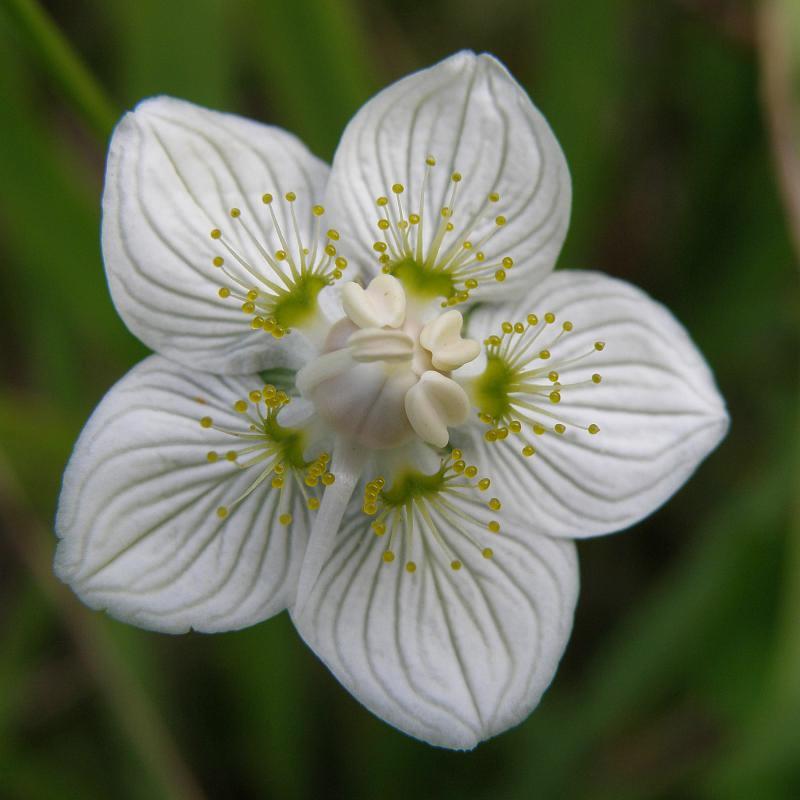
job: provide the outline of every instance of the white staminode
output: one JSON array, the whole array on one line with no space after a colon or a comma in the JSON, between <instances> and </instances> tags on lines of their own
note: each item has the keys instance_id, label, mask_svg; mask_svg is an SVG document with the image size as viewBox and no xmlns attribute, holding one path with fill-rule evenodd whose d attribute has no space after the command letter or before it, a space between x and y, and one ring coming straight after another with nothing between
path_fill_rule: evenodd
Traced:
<instances>
[{"instance_id":1,"label":"white staminode","mask_svg":"<svg viewBox=\"0 0 800 800\"><path fill-rule=\"evenodd\" d=\"M391 275L383 274L372 280L366 288L350 281L343 287L342 299L346 317L331 330L324 354L301 370L297 378L297 387L313 401L321 415L339 432L350 436L363 445L382 449L399 445L415 436L440 448L449 442L449 426L464 424L468 416L470 404L464 389L446 373L472 361L481 350L477 341L461 338L463 319L459 311L451 310L422 325L408 313L405 291L401 282Z\"/></svg>"}]
</instances>

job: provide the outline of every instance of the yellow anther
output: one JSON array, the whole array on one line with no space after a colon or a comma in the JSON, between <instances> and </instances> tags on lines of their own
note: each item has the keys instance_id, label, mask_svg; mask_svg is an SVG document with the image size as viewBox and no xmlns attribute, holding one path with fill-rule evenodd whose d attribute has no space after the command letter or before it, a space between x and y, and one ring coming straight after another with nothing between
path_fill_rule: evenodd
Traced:
<instances>
[{"instance_id":1,"label":"yellow anther","mask_svg":"<svg viewBox=\"0 0 800 800\"><path fill-rule=\"evenodd\" d=\"M296 199L296 195L295 193L290 191L285 194L285 199L290 203L295 201Z\"/></svg>"},{"instance_id":2,"label":"yellow anther","mask_svg":"<svg viewBox=\"0 0 800 800\"><path fill-rule=\"evenodd\" d=\"M222 235L221 230L216 228L210 232L211 239L220 239Z\"/></svg>"},{"instance_id":3,"label":"yellow anther","mask_svg":"<svg viewBox=\"0 0 800 800\"><path fill-rule=\"evenodd\" d=\"M213 260L212 262L215 267L222 267L224 263L224 258L220 256L216 256Z\"/></svg>"},{"instance_id":4,"label":"yellow anther","mask_svg":"<svg viewBox=\"0 0 800 800\"><path fill-rule=\"evenodd\" d=\"M592 383L598 384L602 382L602 378L601 374L596 373L591 376Z\"/></svg>"},{"instance_id":5,"label":"yellow anther","mask_svg":"<svg viewBox=\"0 0 800 800\"><path fill-rule=\"evenodd\" d=\"M229 462L233 462L236 461L237 455L236 451L231 450L226 453L225 457Z\"/></svg>"},{"instance_id":6,"label":"yellow anther","mask_svg":"<svg viewBox=\"0 0 800 800\"><path fill-rule=\"evenodd\" d=\"M501 501L497 498L492 498L488 503L489 508L496 511L501 509Z\"/></svg>"},{"instance_id":7,"label":"yellow anther","mask_svg":"<svg viewBox=\"0 0 800 800\"><path fill-rule=\"evenodd\" d=\"M507 221L505 216L500 215L495 218L495 221L496 225L501 227L505 225Z\"/></svg>"},{"instance_id":8,"label":"yellow anther","mask_svg":"<svg viewBox=\"0 0 800 800\"><path fill-rule=\"evenodd\" d=\"M461 173L457 172L453 172L451 176L452 181L457 183L461 181L462 177Z\"/></svg>"},{"instance_id":9,"label":"yellow anther","mask_svg":"<svg viewBox=\"0 0 800 800\"><path fill-rule=\"evenodd\" d=\"M376 204L380 207L382 207L387 205L389 201L387 197L383 196L382 196L378 198L377 197Z\"/></svg>"},{"instance_id":10,"label":"yellow anther","mask_svg":"<svg viewBox=\"0 0 800 800\"><path fill-rule=\"evenodd\" d=\"M384 242L376 242L373 244L373 248L375 251L383 253L387 250L387 244Z\"/></svg>"},{"instance_id":11,"label":"yellow anther","mask_svg":"<svg viewBox=\"0 0 800 800\"><path fill-rule=\"evenodd\" d=\"M252 319L250 324L252 329L259 329L263 328L264 324L264 320L261 316L257 316Z\"/></svg>"},{"instance_id":12,"label":"yellow anther","mask_svg":"<svg viewBox=\"0 0 800 800\"><path fill-rule=\"evenodd\" d=\"M464 472L465 476L471 479L476 477L478 473L477 466L471 465L466 468Z\"/></svg>"},{"instance_id":13,"label":"yellow anther","mask_svg":"<svg viewBox=\"0 0 800 800\"><path fill-rule=\"evenodd\" d=\"M432 155L428 155L425 160L425 161L427 165L432 167L436 165L436 160Z\"/></svg>"},{"instance_id":14,"label":"yellow anther","mask_svg":"<svg viewBox=\"0 0 800 800\"><path fill-rule=\"evenodd\" d=\"M470 241L467 240L462 243L462 248L468 250L472 249L473 245Z\"/></svg>"},{"instance_id":15,"label":"yellow anther","mask_svg":"<svg viewBox=\"0 0 800 800\"><path fill-rule=\"evenodd\" d=\"M378 228L382 230L387 230L390 226L390 222L386 219L380 219L377 223Z\"/></svg>"},{"instance_id":16,"label":"yellow anther","mask_svg":"<svg viewBox=\"0 0 800 800\"><path fill-rule=\"evenodd\" d=\"M550 351L545 349L545 350L540 351L539 356L542 360L548 360L551 356L551 355Z\"/></svg>"},{"instance_id":17,"label":"yellow anther","mask_svg":"<svg viewBox=\"0 0 800 800\"><path fill-rule=\"evenodd\" d=\"M391 551L388 550L383 553L383 560L385 563L389 563L393 562L395 558L395 554Z\"/></svg>"},{"instance_id":18,"label":"yellow anther","mask_svg":"<svg viewBox=\"0 0 800 800\"><path fill-rule=\"evenodd\" d=\"M526 446L522 448L522 454L526 457L530 457L534 455L536 451L534 447L530 445L526 445Z\"/></svg>"},{"instance_id":19,"label":"yellow anther","mask_svg":"<svg viewBox=\"0 0 800 800\"><path fill-rule=\"evenodd\" d=\"M307 507L311 510L316 510L320 507L320 502L318 498L312 497L307 500Z\"/></svg>"},{"instance_id":20,"label":"yellow anther","mask_svg":"<svg viewBox=\"0 0 800 800\"><path fill-rule=\"evenodd\" d=\"M328 486L332 485L335 481L335 474L327 472L321 476L321 480L324 486Z\"/></svg>"},{"instance_id":21,"label":"yellow anther","mask_svg":"<svg viewBox=\"0 0 800 800\"><path fill-rule=\"evenodd\" d=\"M212 418L207 416L203 417L200 421L200 425L204 428L210 428L212 425Z\"/></svg>"},{"instance_id":22,"label":"yellow anther","mask_svg":"<svg viewBox=\"0 0 800 800\"><path fill-rule=\"evenodd\" d=\"M478 286L478 281L475 279L468 279L465 283L465 287L469 290L473 290L477 288Z\"/></svg>"},{"instance_id":23,"label":"yellow anther","mask_svg":"<svg viewBox=\"0 0 800 800\"><path fill-rule=\"evenodd\" d=\"M286 251L282 250L277 250L275 254L275 256L276 260L281 261L285 260L287 257Z\"/></svg>"},{"instance_id":24,"label":"yellow anther","mask_svg":"<svg viewBox=\"0 0 800 800\"><path fill-rule=\"evenodd\" d=\"M553 428L555 433L559 435L563 435L566 431L566 427L564 424L560 423L556 423Z\"/></svg>"},{"instance_id":25,"label":"yellow anther","mask_svg":"<svg viewBox=\"0 0 800 800\"><path fill-rule=\"evenodd\" d=\"M251 301L247 301L241 305L241 309L244 313L249 314L253 314L255 311L255 304Z\"/></svg>"},{"instance_id":26,"label":"yellow anther","mask_svg":"<svg viewBox=\"0 0 800 800\"><path fill-rule=\"evenodd\" d=\"M347 259L340 256L336 258L334 263L339 270L343 270L347 267L348 263Z\"/></svg>"},{"instance_id":27,"label":"yellow anther","mask_svg":"<svg viewBox=\"0 0 800 800\"><path fill-rule=\"evenodd\" d=\"M247 295L247 299L251 301L253 301L257 299L259 295L259 293L257 289L252 289L248 291Z\"/></svg>"},{"instance_id":28,"label":"yellow anther","mask_svg":"<svg viewBox=\"0 0 800 800\"><path fill-rule=\"evenodd\" d=\"M247 411L248 405L245 400L240 399L234 403L234 410L240 413L244 413Z\"/></svg>"},{"instance_id":29,"label":"yellow anther","mask_svg":"<svg viewBox=\"0 0 800 800\"><path fill-rule=\"evenodd\" d=\"M420 215L416 214L417 213L413 213L409 215L409 220L410 224L415 225L419 224L420 220Z\"/></svg>"},{"instance_id":30,"label":"yellow anther","mask_svg":"<svg viewBox=\"0 0 800 800\"><path fill-rule=\"evenodd\" d=\"M536 435L540 436L544 434L545 433L545 429L542 425L537 423L532 426L533 431Z\"/></svg>"},{"instance_id":31,"label":"yellow anther","mask_svg":"<svg viewBox=\"0 0 800 800\"><path fill-rule=\"evenodd\" d=\"M260 402L262 398L262 393L258 390L251 390L248 395L251 402L256 403Z\"/></svg>"},{"instance_id":32,"label":"yellow anther","mask_svg":"<svg viewBox=\"0 0 800 800\"><path fill-rule=\"evenodd\" d=\"M573 330L573 323L570 321L565 321L562 325L563 330L567 332L569 332Z\"/></svg>"},{"instance_id":33,"label":"yellow anther","mask_svg":"<svg viewBox=\"0 0 800 800\"><path fill-rule=\"evenodd\" d=\"M217 452L213 451L209 451L207 454L206 458L209 463L214 463L218 461L219 456Z\"/></svg>"},{"instance_id":34,"label":"yellow anther","mask_svg":"<svg viewBox=\"0 0 800 800\"><path fill-rule=\"evenodd\" d=\"M599 426L593 423L589 425L587 429L589 433L593 435L597 434L600 430Z\"/></svg>"},{"instance_id":35,"label":"yellow anther","mask_svg":"<svg viewBox=\"0 0 800 800\"><path fill-rule=\"evenodd\" d=\"M502 263L503 267L507 269L511 269L513 267L514 263L513 258L507 256L502 259Z\"/></svg>"},{"instance_id":36,"label":"yellow anther","mask_svg":"<svg viewBox=\"0 0 800 800\"><path fill-rule=\"evenodd\" d=\"M485 491L489 488L491 484L491 480L488 478L482 478L478 483L478 487L481 491Z\"/></svg>"},{"instance_id":37,"label":"yellow anther","mask_svg":"<svg viewBox=\"0 0 800 800\"><path fill-rule=\"evenodd\" d=\"M266 193L262 195L262 202L267 205L271 204L273 200L273 196L268 193Z\"/></svg>"},{"instance_id":38,"label":"yellow anther","mask_svg":"<svg viewBox=\"0 0 800 800\"><path fill-rule=\"evenodd\" d=\"M500 529L500 523L495 520L491 520L487 525L488 530L493 533L499 533Z\"/></svg>"},{"instance_id":39,"label":"yellow anther","mask_svg":"<svg viewBox=\"0 0 800 800\"><path fill-rule=\"evenodd\" d=\"M520 433L522 428L521 422L514 420L509 423L509 428L511 432L516 433Z\"/></svg>"},{"instance_id":40,"label":"yellow anther","mask_svg":"<svg viewBox=\"0 0 800 800\"><path fill-rule=\"evenodd\" d=\"M555 314L551 313L553 312L549 312L544 315L545 322L549 324L551 324L555 322L556 318Z\"/></svg>"},{"instance_id":41,"label":"yellow anther","mask_svg":"<svg viewBox=\"0 0 800 800\"><path fill-rule=\"evenodd\" d=\"M338 241L340 238L339 232L335 229L329 229L326 234L328 238L334 241Z\"/></svg>"},{"instance_id":42,"label":"yellow anther","mask_svg":"<svg viewBox=\"0 0 800 800\"><path fill-rule=\"evenodd\" d=\"M314 205L312 208L312 213L316 216L318 217L324 215L325 211L324 207L320 205Z\"/></svg>"},{"instance_id":43,"label":"yellow anther","mask_svg":"<svg viewBox=\"0 0 800 800\"><path fill-rule=\"evenodd\" d=\"M605 346L605 342L597 341L599 342L595 342L594 347L596 351L600 351L604 350Z\"/></svg>"},{"instance_id":44,"label":"yellow anther","mask_svg":"<svg viewBox=\"0 0 800 800\"><path fill-rule=\"evenodd\" d=\"M362 507L363 513L369 516L371 516L377 513L377 505L374 503L365 503Z\"/></svg>"},{"instance_id":45,"label":"yellow anther","mask_svg":"<svg viewBox=\"0 0 800 800\"><path fill-rule=\"evenodd\" d=\"M272 479L271 484L273 488L277 489L281 489L284 485L284 480L281 476L277 476Z\"/></svg>"},{"instance_id":46,"label":"yellow anther","mask_svg":"<svg viewBox=\"0 0 800 800\"><path fill-rule=\"evenodd\" d=\"M504 321L501 326L501 328L504 334L509 334L513 332L513 324L507 321Z\"/></svg>"},{"instance_id":47,"label":"yellow anther","mask_svg":"<svg viewBox=\"0 0 800 800\"><path fill-rule=\"evenodd\" d=\"M523 334L525 330L525 326L520 322L518 322L514 324L514 332L518 334Z\"/></svg>"},{"instance_id":48,"label":"yellow anther","mask_svg":"<svg viewBox=\"0 0 800 800\"><path fill-rule=\"evenodd\" d=\"M462 565L461 561L457 560L452 560L450 564L450 567L455 571L457 571L461 569Z\"/></svg>"},{"instance_id":49,"label":"yellow anther","mask_svg":"<svg viewBox=\"0 0 800 800\"><path fill-rule=\"evenodd\" d=\"M492 429L487 431L484 435L484 439L488 442L493 442L497 441L498 436L496 430Z\"/></svg>"},{"instance_id":50,"label":"yellow anther","mask_svg":"<svg viewBox=\"0 0 800 800\"><path fill-rule=\"evenodd\" d=\"M293 518L291 513L284 513L279 516L279 521L281 525L287 526L291 523Z\"/></svg>"},{"instance_id":51,"label":"yellow anther","mask_svg":"<svg viewBox=\"0 0 800 800\"><path fill-rule=\"evenodd\" d=\"M461 450L457 448L454 448L451 452L451 458L455 460L460 460L463 456L463 454Z\"/></svg>"},{"instance_id":52,"label":"yellow anther","mask_svg":"<svg viewBox=\"0 0 800 800\"><path fill-rule=\"evenodd\" d=\"M550 392L549 397L551 403L556 404L561 401L561 394L555 390Z\"/></svg>"},{"instance_id":53,"label":"yellow anther","mask_svg":"<svg viewBox=\"0 0 800 800\"><path fill-rule=\"evenodd\" d=\"M331 257L335 256L337 251L336 250L336 249L333 245L329 244L325 246L324 250L326 254L327 255Z\"/></svg>"},{"instance_id":54,"label":"yellow anther","mask_svg":"<svg viewBox=\"0 0 800 800\"><path fill-rule=\"evenodd\" d=\"M225 519L228 515L228 508L225 506L219 506L216 510L217 516L221 519Z\"/></svg>"},{"instance_id":55,"label":"yellow anther","mask_svg":"<svg viewBox=\"0 0 800 800\"><path fill-rule=\"evenodd\" d=\"M396 183L392 185L392 192L396 194L400 194L404 192L404 187L401 183Z\"/></svg>"},{"instance_id":56,"label":"yellow anther","mask_svg":"<svg viewBox=\"0 0 800 800\"><path fill-rule=\"evenodd\" d=\"M538 317L534 314L528 314L527 319L528 325L533 326L538 325L539 319L538 321Z\"/></svg>"},{"instance_id":57,"label":"yellow anther","mask_svg":"<svg viewBox=\"0 0 800 800\"><path fill-rule=\"evenodd\" d=\"M488 196L488 200L491 202L495 203L499 201L500 197L499 193L495 192L491 192Z\"/></svg>"},{"instance_id":58,"label":"yellow anther","mask_svg":"<svg viewBox=\"0 0 800 800\"><path fill-rule=\"evenodd\" d=\"M416 566L415 562L411 561L410 561L406 563L405 567L406 571L410 573L414 573L415 572L417 567Z\"/></svg>"},{"instance_id":59,"label":"yellow anther","mask_svg":"<svg viewBox=\"0 0 800 800\"><path fill-rule=\"evenodd\" d=\"M482 556L486 559L490 559L492 558L494 554L492 549L487 547L482 550Z\"/></svg>"},{"instance_id":60,"label":"yellow anther","mask_svg":"<svg viewBox=\"0 0 800 800\"><path fill-rule=\"evenodd\" d=\"M230 289L229 289L225 287L221 287L218 292L219 297L224 299L229 297L231 293L230 294Z\"/></svg>"},{"instance_id":61,"label":"yellow anther","mask_svg":"<svg viewBox=\"0 0 800 800\"><path fill-rule=\"evenodd\" d=\"M501 269L502 270L497 270L495 273L495 280L499 282L501 282L505 281L506 277L506 273L505 271Z\"/></svg>"},{"instance_id":62,"label":"yellow anther","mask_svg":"<svg viewBox=\"0 0 800 800\"><path fill-rule=\"evenodd\" d=\"M241 214L241 212L239 208L231 208L229 213L232 218L238 218Z\"/></svg>"},{"instance_id":63,"label":"yellow anther","mask_svg":"<svg viewBox=\"0 0 800 800\"><path fill-rule=\"evenodd\" d=\"M548 378L551 382L556 383L559 379L559 373L555 371L552 371L548 373Z\"/></svg>"},{"instance_id":64,"label":"yellow anther","mask_svg":"<svg viewBox=\"0 0 800 800\"><path fill-rule=\"evenodd\" d=\"M376 536L383 536L386 532L386 528L385 524L381 523L382 522L374 521L371 526Z\"/></svg>"}]
</instances>

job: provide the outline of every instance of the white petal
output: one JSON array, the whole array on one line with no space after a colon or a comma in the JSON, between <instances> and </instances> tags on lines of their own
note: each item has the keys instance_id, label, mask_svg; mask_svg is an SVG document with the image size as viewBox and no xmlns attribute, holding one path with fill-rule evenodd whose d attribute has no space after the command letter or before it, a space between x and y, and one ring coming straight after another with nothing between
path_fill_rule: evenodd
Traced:
<instances>
[{"instance_id":1,"label":"white petal","mask_svg":"<svg viewBox=\"0 0 800 800\"><path fill-rule=\"evenodd\" d=\"M689 477L726 434L729 419L710 370L682 326L668 310L631 285L596 273L570 270L552 274L515 308L479 308L470 320L470 333L480 339L499 331L502 320L525 320L527 313L556 313L558 322L570 320L575 328L553 348L552 360L587 353L591 354L561 373L560 382L587 381L594 372L602 375L602 384L562 390L560 404L550 409L557 417L583 425L598 424L600 432L593 436L568 424L566 433L527 436L537 451L531 459L521 456L522 438L512 435L505 441L487 444L482 437L487 428L474 423L467 432L453 432L453 440L494 479L534 530L557 536L584 537L612 532L632 525L664 503ZM594 341L606 342L603 352L593 351Z\"/></svg>"},{"instance_id":2,"label":"white petal","mask_svg":"<svg viewBox=\"0 0 800 800\"><path fill-rule=\"evenodd\" d=\"M477 232L492 228L495 215L505 216L509 222L485 245L487 265L510 255L516 263L504 283L489 283L481 296L492 299L513 294L520 285L540 277L553 268L566 233L571 204L571 185L565 158L549 125L505 67L490 55L461 52L430 68L410 75L385 89L366 104L349 123L334 158L326 202L363 270L371 263L375 272L379 267L372 245L384 237L376 225L381 216L375 200L382 195L394 199L390 188L397 182L406 188L401 198L407 212L419 212L419 199L429 154L438 160L430 172L422 214L426 247L430 243L444 207L449 205L452 172L462 173L455 204L453 236L477 225ZM481 213L488 195L498 192L502 198Z\"/></svg>"},{"instance_id":3,"label":"white petal","mask_svg":"<svg viewBox=\"0 0 800 800\"><path fill-rule=\"evenodd\" d=\"M422 440L438 447L445 447L449 440L448 426L462 425L466 420L470 409L468 397L462 387L453 380L435 371L430 370L423 373L418 382L406 392L404 406L409 421L413 429Z\"/></svg>"},{"instance_id":4,"label":"white petal","mask_svg":"<svg viewBox=\"0 0 800 800\"><path fill-rule=\"evenodd\" d=\"M128 326L143 342L160 353L189 366L226 374L245 374L276 364L275 339L249 328L249 319L232 296L223 301L217 294L220 287L236 287L211 260L224 256L225 266L255 288L263 287L209 234L214 227L222 230L225 239L251 263L259 276L276 277L240 225L245 222L270 253L281 247L261 195L270 192L278 199L290 190L296 193L295 209L304 242L310 241L311 205L321 201L329 168L309 152L295 137L281 130L232 115L211 111L170 97L157 97L139 104L135 111L125 115L113 133L108 159L103 202L103 252L113 301ZM296 366L304 357L300 336L279 351ZM272 203L284 232L292 229L285 203ZM235 207L241 210L240 220L232 220L228 212Z\"/></svg>"},{"instance_id":5,"label":"white petal","mask_svg":"<svg viewBox=\"0 0 800 800\"><path fill-rule=\"evenodd\" d=\"M454 529L442 529L442 540L456 551L464 566L455 572L439 544L425 540L425 551L412 575L404 569L406 541L398 548L398 560L388 565L381 560L386 543L372 534L368 518L358 511L350 514L337 535L335 548L298 617L293 610L294 623L305 640L347 689L373 713L404 732L435 745L464 750L519 723L532 711L553 677L570 632L578 585L577 562L573 544L535 535L521 528L507 529L492 539L494 558L487 560Z\"/></svg>"},{"instance_id":6,"label":"white petal","mask_svg":"<svg viewBox=\"0 0 800 800\"><path fill-rule=\"evenodd\" d=\"M198 372L192 373L159 356L152 356L136 367L107 393L82 432L65 473L55 528L60 538L56 559L56 573L89 605L138 626L169 632L229 630L253 624L280 612L292 599L309 526L309 513L297 492L279 502L281 494L266 481L221 521L215 510L241 496L259 474L259 466L242 469L224 459L226 451L240 449L234 437L200 426L199 419L211 415L215 425L244 430L243 416L232 411L232 404L262 383L259 378L221 378ZM279 525L278 517L287 510L294 518L290 526ZM214 449L222 455L218 463L208 463L206 454Z\"/></svg>"}]
</instances>

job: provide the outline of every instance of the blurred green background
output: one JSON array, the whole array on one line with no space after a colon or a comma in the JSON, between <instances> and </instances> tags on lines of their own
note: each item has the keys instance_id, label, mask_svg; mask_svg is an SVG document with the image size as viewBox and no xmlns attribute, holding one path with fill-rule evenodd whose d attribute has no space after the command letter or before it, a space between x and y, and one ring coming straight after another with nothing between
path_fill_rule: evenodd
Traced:
<instances>
[{"instance_id":1,"label":"blurred green background","mask_svg":"<svg viewBox=\"0 0 800 800\"><path fill-rule=\"evenodd\" d=\"M0 691L0 799L34 798L419 798L759 798L800 798L800 505L798 501L798 258L800 239L800 90L800 4L793 0L493 0L48 0L0 0ZM526 723L468 754L443 752L413 741L378 721L345 692L300 641L285 615L238 634L170 637L130 629L84 608L51 577L52 521L62 468L84 420L107 388L146 352L116 317L106 290L99 246L99 201L107 136L117 115L144 96L165 92L288 127L329 160L347 118L380 86L463 47L492 51L508 64L549 119L569 159L574 183L573 222L560 267L592 267L631 280L671 307L691 332L715 371L734 420L730 435L685 488L650 519L621 535L580 543L582 590L572 642L545 701Z\"/></svg>"}]
</instances>

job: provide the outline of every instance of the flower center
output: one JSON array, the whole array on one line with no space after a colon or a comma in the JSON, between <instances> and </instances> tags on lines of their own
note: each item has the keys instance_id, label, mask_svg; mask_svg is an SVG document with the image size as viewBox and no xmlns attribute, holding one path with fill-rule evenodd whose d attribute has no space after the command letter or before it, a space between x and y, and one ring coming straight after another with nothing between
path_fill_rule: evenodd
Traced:
<instances>
[{"instance_id":1,"label":"flower center","mask_svg":"<svg viewBox=\"0 0 800 800\"><path fill-rule=\"evenodd\" d=\"M522 435L524 443L521 453L531 457L537 452L525 434L529 431L538 437L549 431L562 436L570 426L594 435L601 431L596 424L582 425L559 414L555 409L561 401L563 392L580 387L601 384L601 374L595 373L587 380L565 384L561 382L560 370L574 366L606 347L604 342L595 342L591 351L573 357L557 359L554 353L560 341L575 329L571 321L566 321L556 328L556 315L547 312L541 320L534 314L529 314L524 322L503 322L500 334L489 336L484 342L487 358L486 370L473 382L472 391L480 420L491 427L484 434L488 442L504 441L511 434Z\"/></svg>"},{"instance_id":2,"label":"flower center","mask_svg":"<svg viewBox=\"0 0 800 800\"><path fill-rule=\"evenodd\" d=\"M313 492L319 485L328 486L335 482L335 476L326 469L330 459L329 453L322 452L311 461L305 460L306 434L302 430L283 426L277 421L278 413L291 400L284 392L269 384L258 390L251 391L247 400L239 399L233 405L234 410L242 415L247 424L242 430L216 426L211 417L204 417L199 421L203 428L216 430L233 438L238 448L222 453L212 450L207 453L207 461L213 465L224 459L242 469L257 467L254 479L244 492L227 504L217 508L217 516L224 519L260 485L269 479L272 489L281 492L278 507L278 521L287 526L293 521L289 509L293 508L295 492L301 493L309 510L316 510L320 504L320 498Z\"/></svg>"},{"instance_id":3,"label":"flower center","mask_svg":"<svg viewBox=\"0 0 800 800\"><path fill-rule=\"evenodd\" d=\"M445 535L462 540L479 551L488 560L494 556L493 549L480 542L487 533L496 534L500 533L500 523L488 512L498 512L502 506L500 500L494 497L485 502L479 494L487 491L491 483L490 478L478 478L478 468L463 461L461 451L454 449L441 463L439 470L431 475L412 469L401 472L388 488L382 476L370 481L365 488L362 512L375 518L370 527L377 537L387 537L382 557L385 564L394 562L399 551L404 556L406 572L415 573L419 559L433 554L434 544L455 571L462 569L462 562Z\"/></svg>"},{"instance_id":4,"label":"flower center","mask_svg":"<svg viewBox=\"0 0 800 800\"><path fill-rule=\"evenodd\" d=\"M342 277L348 261L337 253L336 244L340 237L336 229L328 229L323 238L321 234L321 218L326 211L321 205L314 205L311 210L313 221L310 247L303 242L294 207L297 197L293 191L284 195L291 222L289 235L282 229L274 209L274 197L265 193L261 199L268 208L274 234L281 247L271 250L245 220L239 208L232 208L229 213L260 257L255 264L216 228L211 231L211 238L221 244L229 258L217 254L211 263L227 277L229 283L218 290L220 298L237 300L243 313L251 317L250 325L255 330L262 330L279 339L293 327L304 325L314 319L317 308L317 298L321 290Z\"/></svg>"},{"instance_id":5,"label":"flower center","mask_svg":"<svg viewBox=\"0 0 800 800\"><path fill-rule=\"evenodd\" d=\"M331 327L321 356L300 370L297 376L297 388L314 403L319 414L338 432L367 447L378 449L396 447L416 436L437 447L444 447L449 441L448 427L466 422L470 401L461 386L449 377L449 372L473 360L481 351L478 342L460 337L463 319L459 311L450 310L424 323L407 306L404 285L392 275L380 275L365 289L353 282L343 286L342 300L346 317Z\"/></svg>"},{"instance_id":6,"label":"flower center","mask_svg":"<svg viewBox=\"0 0 800 800\"><path fill-rule=\"evenodd\" d=\"M417 202L418 211L409 211L410 204L403 201L405 186L397 182L391 186L392 201L387 195L377 198L376 203L380 216L376 224L382 235L373 245L384 272L400 279L408 291L424 299L443 297L442 307L451 306L468 300L471 292L484 282L503 281L514 263L512 257L493 258L485 253L485 247L507 221L505 216L492 213L490 209L502 199L497 192L491 192L475 210L462 209L458 190L462 180L461 172L452 172L449 185L439 200L437 215L432 219L426 217L430 173L437 163L433 156L427 156L425 173Z\"/></svg>"}]
</instances>

